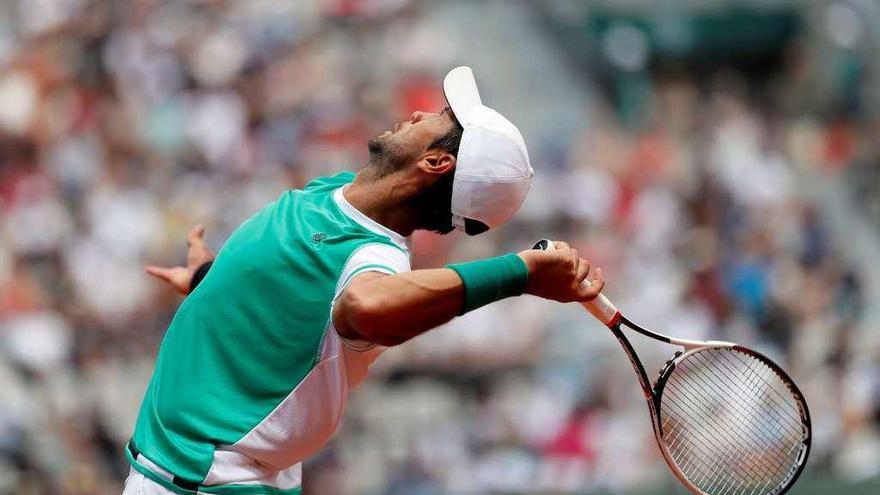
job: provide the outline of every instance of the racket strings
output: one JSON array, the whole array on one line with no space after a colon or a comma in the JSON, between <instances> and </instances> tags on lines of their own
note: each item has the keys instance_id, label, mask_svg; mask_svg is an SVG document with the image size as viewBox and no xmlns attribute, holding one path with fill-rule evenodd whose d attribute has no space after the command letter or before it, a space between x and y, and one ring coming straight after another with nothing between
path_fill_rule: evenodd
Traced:
<instances>
[{"instance_id":1,"label":"racket strings","mask_svg":"<svg viewBox=\"0 0 880 495\"><path fill-rule=\"evenodd\" d=\"M681 437L675 439L670 446L670 450L676 458L685 458L687 465L680 466L687 478L693 480L697 474L708 480L713 480L712 484L705 488L711 488L720 483L726 485L730 484L731 478L724 473L738 468L733 463L739 461L754 468L761 475L767 478L772 478L773 474L759 464L755 465L757 460L754 455L748 454L738 459L733 458L734 453L730 452L723 444L711 439L711 431L702 427L700 434L705 435L710 438L708 442L712 448L716 448L722 457L716 459L717 463L708 472L703 464L695 461L699 453L687 445L687 439L679 444L679 449L675 448L675 440L681 440ZM694 410L690 409L686 411L678 410L678 414L692 414ZM674 432L669 436L676 436ZM729 436L725 440L730 441Z\"/></svg>"},{"instance_id":2,"label":"racket strings","mask_svg":"<svg viewBox=\"0 0 880 495\"><path fill-rule=\"evenodd\" d=\"M719 449L722 456L710 471L706 470L705 466L695 460L699 453L688 448L686 444L680 444L679 450L671 449L674 456L686 459L686 465L680 466L686 477L692 480L698 475L707 480L712 480L711 484L704 488L712 488L716 485L721 484L726 486L732 483L730 477L725 475L726 472L737 467L732 464L738 460L733 458L733 454L725 450L723 445L713 441L710 447ZM747 465L755 466L755 458L751 455L746 455L743 459L737 459ZM768 477L773 475L759 466L758 469L761 475ZM704 431L703 435L710 432Z\"/></svg>"},{"instance_id":3,"label":"racket strings","mask_svg":"<svg viewBox=\"0 0 880 495\"><path fill-rule=\"evenodd\" d=\"M753 368L747 368L745 378L751 388L760 387L764 389L757 400L761 400L767 397L769 391L773 391L782 403L773 398L769 398L774 407L785 409L790 408L791 415L786 415L785 418L792 420L792 424L784 425L778 422L779 417L774 415L769 417L774 423L788 429L791 434L800 435L803 431L796 427L800 427L800 419L799 414L793 401L784 405L785 398L780 395L778 391L771 387L761 387L761 385L770 379L769 374L775 375L769 367L763 365L763 370L756 370ZM727 364L721 361L721 366L725 368L726 373L719 377L707 361L705 356L701 356L700 353L693 356L700 361L715 378L725 380L734 387L738 385L729 377L734 375L738 370L731 369ZM758 371L762 372L762 376L758 376Z\"/></svg>"},{"instance_id":4,"label":"racket strings","mask_svg":"<svg viewBox=\"0 0 880 495\"><path fill-rule=\"evenodd\" d=\"M689 465L684 466L686 474L693 478L696 475L700 475L705 478L711 478L714 480L713 485L706 488L712 488L719 483L730 484L729 477L719 476L724 469L730 467L732 457L729 451L723 448L725 446L716 440L712 440L711 443L713 448L722 453L723 457L715 459L717 462L712 470L708 471L690 459ZM673 391L669 394L677 396L680 394L687 396L683 403L687 404L687 401L692 401L695 399L689 391L681 392ZM678 415L687 414L693 415L696 412L693 407L681 407L677 411ZM673 451L678 455L682 455L684 450L683 448L676 449L675 442L682 440L676 436L672 444ZM706 428L701 428L699 432L705 438L712 439L711 432ZM747 456L747 458L742 460L749 464L753 464L754 456ZM738 415L743 413L742 407L734 407ZM761 469L763 477L771 474L765 469ZM725 435L725 443L729 443L730 439L729 435ZM718 374L713 374L712 379L719 379ZM766 448L766 442L761 446Z\"/></svg>"},{"instance_id":5,"label":"racket strings","mask_svg":"<svg viewBox=\"0 0 880 495\"><path fill-rule=\"evenodd\" d=\"M680 467L688 479L694 481L709 493L714 493L718 487L725 489L736 485L738 481L726 473L742 470L742 465L755 471L757 475L765 479L771 479L775 475L757 463L761 460L750 454L738 459L723 445L712 441L711 446L721 454L715 456L711 467L707 468L706 463L701 463L696 460L704 454L683 444L676 450L673 445L672 453L677 459L686 459ZM757 488L761 488L770 482L766 482L761 486L752 490L760 492ZM708 432L700 432L704 435Z\"/></svg>"},{"instance_id":6,"label":"racket strings","mask_svg":"<svg viewBox=\"0 0 880 495\"><path fill-rule=\"evenodd\" d=\"M712 446L723 453L724 457L716 460L720 461L711 472L701 469L697 466L689 472L685 473L693 476L698 471L703 477L714 478L716 484L726 478L718 475L726 468L731 468L731 455L729 451L723 449L724 445L714 441ZM769 472L766 467L755 464L755 457L752 455L748 455L739 460L756 470L761 475L768 478L772 477L774 473ZM760 442L760 447L765 448L771 447L768 443L759 437L757 438L753 437L749 440ZM679 410L679 414L684 413L693 414L694 410L691 408L687 410ZM704 428L700 432L705 436L709 435L711 432ZM735 406L736 414L743 414L743 409ZM725 443L730 443L730 435L725 435ZM712 379L718 379L721 378L713 374ZM780 430L778 427L773 430L778 434ZM687 400L694 400L694 397L688 396ZM673 444L673 450L678 453ZM677 393L672 392L673 396Z\"/></svg>"},{"instance_id":7,"label":"racket strings","mask_svg":"<svg viewBox=\"0 0 880 495\"><path fill-rule=\"evenodd\" d=\"M774 369L757 357L732 349L712 348L690 354L678 363L667 379L660 404L660 417L664 443L673 461L688 480L703 492L713 495L755 495L769 493L788 482L796 465L805 436L797 399Z\"/></svg>"}]
</instances>

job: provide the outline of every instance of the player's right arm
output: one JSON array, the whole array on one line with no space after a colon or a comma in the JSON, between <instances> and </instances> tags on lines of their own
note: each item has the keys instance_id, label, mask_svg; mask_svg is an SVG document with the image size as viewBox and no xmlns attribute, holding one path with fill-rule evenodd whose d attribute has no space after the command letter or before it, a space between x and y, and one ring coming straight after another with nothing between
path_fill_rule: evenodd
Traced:
<instances>
[{"instance_id":1,"label":"player's right arm","mask_svg":"<svg viewBox=\"0 0 880 495\"><path fill-rule=\"evenodd\" d=\"M400 344L463 313L466 285L459 272L449 268L417 270L391 275L375 272L367 272L356 275L341 294L334 306L333 315L334 326L343 337L355 340L364 340L385 346ZM579 257L576 250L561 242L556 242L552 251L529 250L518 254L529 273L524 292L544 298L565 302L591 300L599 294L604 284L600 268L593 271L591 285L581 284L590 274L590 263Z\"/></svg>"}]
</instances>

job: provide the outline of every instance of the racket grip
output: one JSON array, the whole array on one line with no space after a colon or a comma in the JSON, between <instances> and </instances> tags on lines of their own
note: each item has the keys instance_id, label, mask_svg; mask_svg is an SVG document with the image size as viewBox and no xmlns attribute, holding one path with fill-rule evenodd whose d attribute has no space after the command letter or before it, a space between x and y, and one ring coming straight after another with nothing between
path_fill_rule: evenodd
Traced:
<instances>
[{"instance_id":1,"label":"racket grip","mask_svg":"<svg viewBox=\"0 0 880 495\"><path fill-rule=\"evenodd\" d=\"M580 303L581 305L603 324L610 327L616 324L620 317L620 312L610 301L605 295L600 293L592 300ZM589 281L585 280L584 284L590 285Z\"/></svg>"},{"instance_id":2,"label":"racket grip","mask_svg":"<svg viewBox=\"0 0 880 495\"><path fill-rule=\"evenodd\" d=\"M605 325L611 327L617 323L620 317L620 312L610 301L605 295L600 293L597 297L592 300L579 303L598 320ZM548 250L552 245L552 241L545 239L540 239L533 247L533 249L542 250ZM592 285L586 278L582 283L588 286Z\"/></svg>"}]
</instances>

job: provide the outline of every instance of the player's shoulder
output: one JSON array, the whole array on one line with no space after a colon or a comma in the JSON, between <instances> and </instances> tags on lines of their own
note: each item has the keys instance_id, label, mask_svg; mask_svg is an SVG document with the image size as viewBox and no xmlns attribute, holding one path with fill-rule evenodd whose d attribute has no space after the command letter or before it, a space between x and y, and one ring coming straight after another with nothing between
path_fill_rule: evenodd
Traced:
<instances>
[{"instance_id":1,"label":"player's shoulder","mask_svg":"<svg viewBox=\"0 0 880 495\"><path fill-rule=\"evenodd\" d=\"M334 175L318 177L312 180L305 185L303 190L309 192L322 192L331 191L350 183L355 179L356 175L354 172L348 171L344 171Z\"/></svg>"}]
</instances>

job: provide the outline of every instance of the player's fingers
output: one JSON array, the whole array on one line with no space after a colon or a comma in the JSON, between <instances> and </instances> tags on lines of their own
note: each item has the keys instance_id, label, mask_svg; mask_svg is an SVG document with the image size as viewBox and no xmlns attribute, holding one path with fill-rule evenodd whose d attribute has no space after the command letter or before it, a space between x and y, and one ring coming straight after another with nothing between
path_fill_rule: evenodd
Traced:
<instances>
[{"instance_id":1,"label":"player's fingers","mask_svg":"<svg viewBox=\"0 0 880 495\"><path fill-rule=\"evenodd\" d=\"M591 279L591 283L594 287L599 294L604 288L605 280L601 268L597 268L595 273Z\"/></svg>"},{"instance_id":2,"label":"player's fingers","mask_svg":"<svg viewBox=\"0 0 880 495\"><path fill-rule=\"evenodd\" d=\"M604 279L601 268L596 268L590 278L590 284L581 284L581 292L580 297L582 301L588 301L593 299L599 295L604 287Z\"/></svg>"},{"instance_id":3,"label":"player's fingers","mask_svg":"<svg viewBox=\"0 0 880 495\"><path fill-rule=\"evenodd\" d=\"M566 251L570 249L568 243L561 241L553 241L553 246L556 251Z\"/></svg>"},{"instance_id":4,"label":"player's fingers","mask_svg":"<svg viewBox=\"0 0 880 495\"><path fill-rule=\"evenodd\" d=\"M150 265L145 267L145 272L155 277L167 282L171 282L174 272L174 268L166 268L155 266Z\"/></svg>"},{"instance_id":5,"label":"player's fingers","mask_svg":"<svg viewBox=\"0 0 880 495\"><path fill-rule=\"evenodd\" d=\"M198 224L189 231L187 238L187 243L189 247L195 244L203 244L203 239L205 231L205 228L203 224Z\"/></svg>"},{"instance_id":6,"label":"player's fingers","mask_svg":"<svg viewBox=\"0 0 880 495\"><path fill-rule=\"evenodd\" d=\"M579 261L576 279L578 284L581 284L586 279L590 272L590 261L580 258Z\"/></svg>"}]
</instances>

